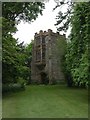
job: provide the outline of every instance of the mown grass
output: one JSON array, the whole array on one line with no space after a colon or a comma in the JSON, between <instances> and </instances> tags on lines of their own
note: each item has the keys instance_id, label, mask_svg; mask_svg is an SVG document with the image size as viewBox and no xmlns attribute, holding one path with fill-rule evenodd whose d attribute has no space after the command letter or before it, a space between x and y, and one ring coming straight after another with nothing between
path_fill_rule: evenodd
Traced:
<instances>
[{"instance_id":1,"label":"mown grass","mask_svg":"<svg viewBox=\"0 0 90 120\"><path fill-rule=\"evenodd\" d=\"M88 94L87 90L83 89L73 88L69 88L65 86L53 85L46 85L48 86L42 85L30 85L32 86L27 86L27 87L26 91L24 91L16 93L11 93L4 96L3 97L2 108L3 106L2 113L3 118L87 118L88 116Z\"/></svg>"}]
</instances>

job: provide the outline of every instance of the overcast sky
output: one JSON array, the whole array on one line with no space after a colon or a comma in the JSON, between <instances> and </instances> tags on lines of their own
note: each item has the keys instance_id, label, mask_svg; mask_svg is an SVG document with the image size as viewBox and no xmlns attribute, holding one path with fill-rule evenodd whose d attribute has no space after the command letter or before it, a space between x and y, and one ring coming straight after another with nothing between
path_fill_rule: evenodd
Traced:
<instances>
[{"instance_id":1,"label":"overcast sky","mask_svg":"<svg viewBox=\"0 0 90 120\"><path fill-rule=\"evenodd\" d=\"M56 2L53 0L49 0L49 2L45 3L46 5L45 4L45 9L44 9L42 17L40 14L39 16L35 21L30 24L29 23L25 23L21 22L17 27L18 31L17 32L14 36L14 37L19 39L19 42L25 41L23 42L26 44L30 43L33 38L34 40L34 35L37 31L37 33L41 30L48 31L46 30L51 29L55 32L57 31L56 26L54 24L56 23L56 19L55 19L58 12L58 9L54 11L53 12L53 8L56 6ZM65 10L65 9L66 8L62 9Z\"/></svg>"}]
</instances>

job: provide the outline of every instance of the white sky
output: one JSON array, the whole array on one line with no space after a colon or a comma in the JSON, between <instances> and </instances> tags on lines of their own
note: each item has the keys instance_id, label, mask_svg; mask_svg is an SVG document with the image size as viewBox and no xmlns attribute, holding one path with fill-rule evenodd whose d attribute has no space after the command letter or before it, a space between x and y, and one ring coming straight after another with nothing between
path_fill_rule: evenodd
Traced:
<instances>
[{"instance_id":1,"label":"white sky","mask_svg":"<svg viewBox=\"0 0 90 120\"><path fill-rule=\"evenodd\" d=\"M46 3L45 8L43 11L43 15L41 16L40 14L39 16L35 21L30 24L28 23L24 23L22 20L21 22L17 27L18 30L14 36L16 38L18 38L19 42L25 41L23 42L26 44L27 44L31 42L31 40L35 39L34 38L34 35L37 31L37 34L40 30L47 31L48 29L52 29L54 33L55 32L57 31L55 24L54 26L55 22L56 24L56 19L55 19L58 14L58 10L57 8L54 12L53 9L56 5L56 2L53 0L48 0L50 1ZM65 9L66 8L62 9L65 10Z\"/></svg>"}]
</instances>

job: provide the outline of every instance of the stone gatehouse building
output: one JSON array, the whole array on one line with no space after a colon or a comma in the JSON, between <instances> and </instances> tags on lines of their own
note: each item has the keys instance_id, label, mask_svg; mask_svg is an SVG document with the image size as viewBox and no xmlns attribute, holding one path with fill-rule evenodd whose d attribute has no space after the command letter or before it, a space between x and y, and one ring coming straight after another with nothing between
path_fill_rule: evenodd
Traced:
<instances>
[{"instance_id":1,"label":"stone gatehouse building","mask_svg":"<svg viewBox=\"0 0 90 120\"><path fill-rule=\"evenodd\" d=\"M61 68L60 59L61 56L59 55L58 57L57 50L57 41L61 39L62 41L62 37L64 41L65 39L65 35L60 35L59 33L55 33L50 29L48 29L47 33L45 30L43 33L42 29L39 33L35 33L33 44L32 53L31 71L31 81L32 83L45 84L45 83L52 84L60 83L64 81L64 75ZM58 38L59 36L59 39Z\"/></svg>"}]
</instances>

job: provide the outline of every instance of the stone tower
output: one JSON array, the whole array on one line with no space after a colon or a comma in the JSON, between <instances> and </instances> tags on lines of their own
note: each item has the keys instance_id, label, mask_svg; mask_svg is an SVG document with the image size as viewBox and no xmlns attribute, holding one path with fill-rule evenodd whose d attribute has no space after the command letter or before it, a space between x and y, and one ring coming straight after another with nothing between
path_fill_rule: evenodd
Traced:
<instances>
[{"instance_id":1,"label":"stone tower","mask_svg":"<svg viewBox=\"0 0 90 120\"><path fill-rule=\"evenodd\" d=\"M60 83L64 81L64 75L61 69L61 67L59 63L60 63L60 59L58 59L57 48L56 43L58 39L57 38L59 37L64 39L65 41L65 35L60 35L59 33L55 33L50 29L48 29L47 33L45 30L43 33L42 29L39 33L40 34L35 33L33 44L32 53L31 71L31 81L32 83L36 83L40 84L40 83L44 84L48 83L49 84L53 84Z\"/></svg>"}]
</instances>

